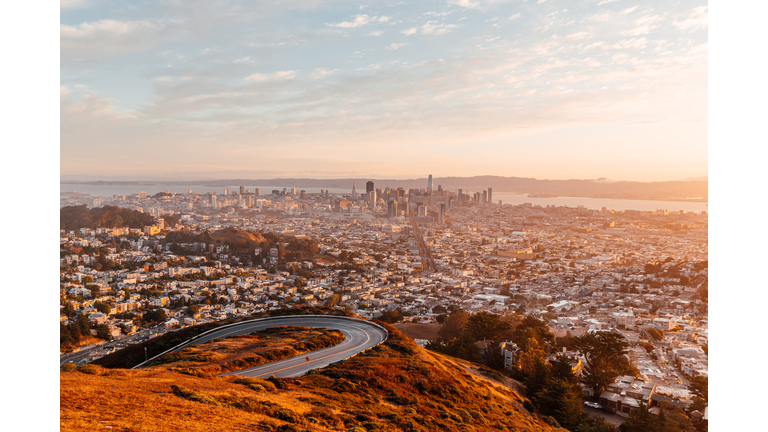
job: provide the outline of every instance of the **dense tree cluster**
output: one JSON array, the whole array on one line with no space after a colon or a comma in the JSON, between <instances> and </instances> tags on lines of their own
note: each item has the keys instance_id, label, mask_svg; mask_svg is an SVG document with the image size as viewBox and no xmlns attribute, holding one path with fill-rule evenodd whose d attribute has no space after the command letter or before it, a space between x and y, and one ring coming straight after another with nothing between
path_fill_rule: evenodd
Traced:
<instances>
[{"instance_id":1,"label":"dense tree cluster","mask_svg":"<svg viewBox=\"0 0 768 432\"><path fill-rule=\"evenodd\" d=\"M582 382L596 389L598 394L619 375L628 374L633 375L636 371L625 356L629 345L621 335L604 332L576 337L555 338L544 321L531 316L501 315L485 312L471 314L452 306L438 334L438 338L427 345L429 349L471 361L482 362L488 366L508 374L526 385L526 392L532 407L549 419L550 424L555 424L572 431L587 432L617 432L617 428L607 423L601 417L591 418L582 412ZM584 365L581 379L575 375L570 359L560 356L554 362L547 359L561 344L584 355L587 360ZM500 345L504 341L514 342L519 348L516 361L511 370L505 370ZM486 350L478 351L478 341L485 341Z\"/></svg>"},{"instance_id":2,"label":"dense tree cluster","mask_svg":"<svg viewBox=\"0 0 768 432\"><path fill-rule=\"evenodd\" d=\"M148 214L129 209L112 206L107 206L88 209L86 205L68 206L60 209L60 229L68 230L77 230L81 228L87 228L91 229L100 228L115 228L119 227L140 228L154 224L154 217Z\"/></svg>"}]
</instances>

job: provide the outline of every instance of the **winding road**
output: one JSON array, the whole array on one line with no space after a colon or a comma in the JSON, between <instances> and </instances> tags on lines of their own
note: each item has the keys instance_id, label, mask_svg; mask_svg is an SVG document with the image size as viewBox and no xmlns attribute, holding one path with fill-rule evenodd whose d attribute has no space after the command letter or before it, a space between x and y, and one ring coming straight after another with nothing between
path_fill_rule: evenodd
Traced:
<instances>
[{"instance_id":1,"label":"winding road","mask_svg":"<svg viewBox=\"0 0 768 432\"><path fill-rule=\"evenodd\" d=\"M378 345L387 339L387 331L380 326L364 320L346 317L315 315L273 317L247 321L225 326L208 331L182 344L155 357L193 345L201 344L211 340L230 336L247 334L272 327L281 326L298 326L341 330L344 336L344 341L334 346L251 368L231 372L223 375L233 375L264 378L274 375L278 377L294 377L303 375L312 369L322 368L331 364L351 357L358 353Z\"/></svg>"}]
</instances>

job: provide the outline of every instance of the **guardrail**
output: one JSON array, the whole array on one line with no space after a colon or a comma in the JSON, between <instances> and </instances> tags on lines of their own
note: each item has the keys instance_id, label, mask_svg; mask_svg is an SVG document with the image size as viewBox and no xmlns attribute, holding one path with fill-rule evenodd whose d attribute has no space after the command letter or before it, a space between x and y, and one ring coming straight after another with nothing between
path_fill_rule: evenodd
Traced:
<instances>
[{"instance_id":1,"label":"guardrail","mask_svg":"<svg viewBox=\"0 0 768 432\"><path fill-rule=\"evenodd\" d=\"M273 317L267 317L248 320L238 322L224 325L208 330L198 335L194 336L188 340L178 345L150 358L130 369L135 369L166 354L182 348L193 343L194 341L203 337L208 334L222 329L249 323L272 320L287 319L291 319L299 317L331 318L362 322L378 328L384 332L384 339L380 342L371 348L379 345L388 339L388 331L380 325L360 318L352 317L347 317L331 315L323 315L310 314L306 315L285 315ZM346 360L360 353L369 350L368 349L355 353L344 359Z\"/></svg>"}]
</instances>

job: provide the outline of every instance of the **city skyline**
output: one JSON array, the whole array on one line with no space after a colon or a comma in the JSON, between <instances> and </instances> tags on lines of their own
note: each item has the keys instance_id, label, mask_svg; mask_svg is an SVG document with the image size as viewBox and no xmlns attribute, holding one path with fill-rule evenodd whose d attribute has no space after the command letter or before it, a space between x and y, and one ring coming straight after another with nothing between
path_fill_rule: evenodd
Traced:
<instances>
[{"instance_id":1,"label":"city skyline","mask_svg":"<svg viewBox=\"0 0 768 432\"><path fill-rule=\"evenodd\" d=\"M118 179L274 178L283 177L337 178L342 177L411 178L428 171L454 176L496 175L552 179L597 178L637 181L668 181L707 176L707 3L690 0L673 5L659 2L591 1L576 5L558 1L474 2L465 0L414 4L371 2L363 6L342 2L298 2L249 6L237 3L133 4L130 8L86 1L62 2L60 24L61 178Z\"/></svg>"}]
</instances>

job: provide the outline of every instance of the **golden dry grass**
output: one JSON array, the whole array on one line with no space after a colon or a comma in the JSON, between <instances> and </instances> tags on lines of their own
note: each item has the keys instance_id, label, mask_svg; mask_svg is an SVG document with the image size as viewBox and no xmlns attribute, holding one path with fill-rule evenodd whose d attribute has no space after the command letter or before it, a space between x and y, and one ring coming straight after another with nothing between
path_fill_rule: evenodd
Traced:
<instances>
[{"instance_id":1,"label":"golden dry grass","mask_svg":"<svg viewBox=\"0 0 768 432\"><path fill-rule=\"evenodd\" d=\"M423 350L389 325L390 339L382 345L343 362L315 371L301 378L269 379L273 386L232 376L205 379L166 370L164 365L141 370L103 369L61 372L61 430L160 431L176 430L195 431L285 430L290 431L500 431L504 430L535 431L557 430L522 409L522 396L508 387L470 372L467 365L455 359Z\"/></svg>"}]
</instances>

